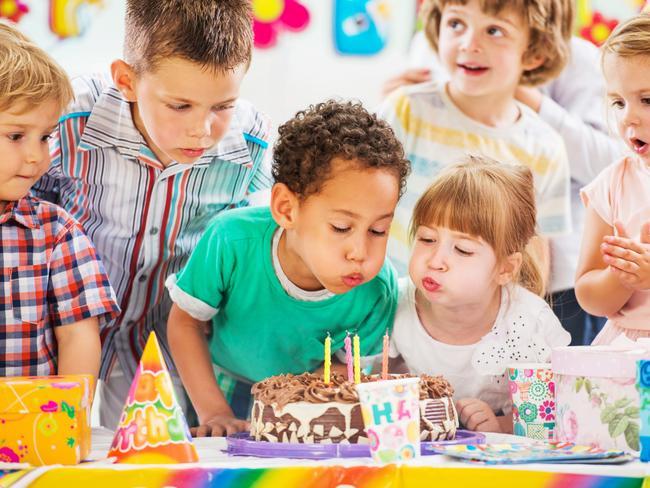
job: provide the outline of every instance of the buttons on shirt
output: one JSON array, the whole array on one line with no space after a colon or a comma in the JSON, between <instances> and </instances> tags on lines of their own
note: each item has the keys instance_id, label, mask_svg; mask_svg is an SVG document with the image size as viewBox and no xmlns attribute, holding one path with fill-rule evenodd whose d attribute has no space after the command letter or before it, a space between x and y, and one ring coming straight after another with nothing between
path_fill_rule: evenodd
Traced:
<instances>
[{"instance_id":1,"label":"buttons on shirt","mask_svg":"<svg viewBox=\"0 0 650 488\"><path fill-rule=\"evenodd\" d=\"M138 281L142 283L146 281L147 281L148 277L146 274L141 275L138 279Z\"/></svg>"},{"instance_id":2,"label":"buttons on shirt","mask_svg":"<svg viewBox=\"0 0 650 488\"><path fill-rule=\"evenodd\" d=\"M155 235L158 234L159 230L159 228L157 227L152 227L149 232L151 235Z\"/></svg>"}]
</instances>

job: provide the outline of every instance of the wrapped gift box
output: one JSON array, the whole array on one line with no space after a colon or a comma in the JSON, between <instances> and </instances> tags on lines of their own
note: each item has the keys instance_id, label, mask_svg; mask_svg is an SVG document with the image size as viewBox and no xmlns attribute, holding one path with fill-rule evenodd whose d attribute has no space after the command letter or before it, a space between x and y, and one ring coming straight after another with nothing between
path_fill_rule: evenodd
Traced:
<instances>
[{"instance_id":1,"label":"wrapped gift box","mask_svg":"<svg viewBox=\"0 0 650 488\"><path fill-rule=\"evenodd\" d=\"M636 363L639 359L650 358L650 353L645 348L639 347L629 348L613 346L576 346L555 348L552 352L552 367L555 378L556 410L556 440L585 445L590 445L604 449L620 449L631 452L639 452L639 395L636 385Z\"/></svg>"},{"instance_id":2,"label":"wrapped gift box","mask_svg":"<svg viewBox=\"0 0 650 488\"><path fill-rule=\"evenodd\" d=\"M0 461L27 463L34 465L61 464L77 464L88 455L91 447L90 409L94 383L93 377L89 375L70 375L66 376L32 377L16 377L0 378Z\"/></svg>"}]
</instances>

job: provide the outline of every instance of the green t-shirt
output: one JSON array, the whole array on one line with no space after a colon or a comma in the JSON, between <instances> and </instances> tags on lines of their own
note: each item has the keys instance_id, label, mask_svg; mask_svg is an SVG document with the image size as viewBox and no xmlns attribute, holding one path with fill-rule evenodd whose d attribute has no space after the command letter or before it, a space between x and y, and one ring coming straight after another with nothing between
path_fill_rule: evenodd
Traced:
<instances>
[{"instance_id":1,"label":"green t-shirt","mask_svg":"<svg viewBox=\"0 0 650 488\"><path fill-rule=\"evenodd\" d=\"M195 317L204 320L211 320L213 329L208 342L212 360L219 367L250 381L258 381L273 375L285 373L300 373L317 369L323 363L324 343L328 331L332 339L332 352L342 348L347 331L359 333L362 356L381 352L382 337L387 329L391 330L397 303L397 276L388 260L374 279L345 293L315 302L297 300L286 293L275 274L272 262L272 238L277 227L267 207L232 210L219 215L207 229L182 270L178 273L176 285L170 288L172 297L177 305Z\"/></svg>"}]
</instances>

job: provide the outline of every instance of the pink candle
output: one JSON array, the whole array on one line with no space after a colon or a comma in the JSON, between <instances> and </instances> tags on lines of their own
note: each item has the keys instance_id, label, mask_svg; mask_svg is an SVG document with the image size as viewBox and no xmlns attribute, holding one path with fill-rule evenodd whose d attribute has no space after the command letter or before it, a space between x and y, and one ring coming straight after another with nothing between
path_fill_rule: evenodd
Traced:
<instances>
[{"instance_id":1,"label":"pink candle","mask_svg":"<svg viewBox=\"0 0 650 488\"><path fill-rule=\"evenodd\" d=\"M348 377L348 382L352 382L354 378L353 371L353 364L352 349L351 338L348 332L344 341L344 345L346 357L346 361Z\"/></svg>"},{"instance_id":2,"label":"pink candle","mask_svg":"<svg viewBox=\"0 0 650 488\"><path fill-rule=\"evenodd\" d=\"M389 337L387 331L383 338L382 371L382 379L387 381L388 377L388 359L389 341Z\"/></svg>"}]
</instances>

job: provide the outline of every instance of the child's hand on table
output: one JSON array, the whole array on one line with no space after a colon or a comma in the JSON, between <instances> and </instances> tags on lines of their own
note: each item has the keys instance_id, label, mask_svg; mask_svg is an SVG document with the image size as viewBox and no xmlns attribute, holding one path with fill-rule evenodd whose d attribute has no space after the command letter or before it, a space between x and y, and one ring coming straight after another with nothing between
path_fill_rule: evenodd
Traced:
<instances>
[{"instance_id":1,"label":"child's hand on table","mask_svg":"<svg viewBox=\"0 0 650 488\"><path fill-rule=\"evenodd\" d=\"M488 404L475 398L467 398L456 401L456 406L461 424L467 429L472 431L491 432L502 432L501 426L496 416Z\"/></svg>"},{"instance_id":2,"label":"child's hand on table","mask_svg":"<svg viewBox=\"0 0 650 488\"><path fill-rule=\"evenodd\" d=\"M220 414L210 418L196 427L192 427L190 431L193 437L219 437L231 435L240 432L247 431L250 427L249 422L238 419L231 414Z\"/></svg>"},{"instance_id":3,"label":"child's hand on table","mask_svg":"<svg viewBox=\"0 0 650 488\"><path fill-rule=\"evenodd\" d=\"M619 280L623 286L635 290L643 290L650 289L650 222L644 223L641 229L640 243L630 237L621 222L615 222L615 227L619 236L605 236L601 245L601 251L604 261L612 272Z\"/></svg>"}]
</instances>

